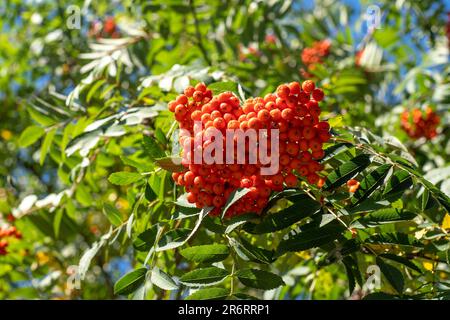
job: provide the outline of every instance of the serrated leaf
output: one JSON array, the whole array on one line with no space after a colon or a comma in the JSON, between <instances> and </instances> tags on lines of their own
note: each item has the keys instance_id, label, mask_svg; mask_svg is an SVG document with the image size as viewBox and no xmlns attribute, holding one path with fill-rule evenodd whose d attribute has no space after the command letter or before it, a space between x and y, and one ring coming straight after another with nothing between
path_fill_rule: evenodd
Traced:
<instances>
[{"instance_id":1,"label":"serrated leaf","mask_svg":"<svg viewBox=\"0 0 450 320\"><path fill-rule=\"evenodd\" d=\"M340 186L360 172L364 170L371 162L371 156L367 154L360 154L347 162L341 165L336 169L329 174L323 188L325 190L329 190Z\"/></svg>"},{"instance_id":2,"label":"serrated leaf","mask_svg":"<svg viewBox=\"0 0 450 320\"><path fill-rule=\"evenodd\" d=\"M388 181L385 188L384 189L383 196L387 196L391 195L395 193L401 192L405 190L410 188L413 183L411 175L406 171L404 170L397 170Z\"/></svg>"},{"instance_id":3,"label":"serrated leaf","mask_svg":"<svg viewBox=\"0 0 450 320\"><path fill-rule=\"evenodd\" d=\"M248 222L243 228L248 232L256 234L269 233L284 229L317 212L320 208L320 204L306 195L302 194L296 197L294 204L278 212L266 215L262 221L258 224Z\"/></svg>"},{"instance_id":4,"label":"serrated leaf","mask_svg":"<svg viewBox=\"0 0 450 320\"><path fill-rule=\"evenodd\" d=\"M158 225L153 225L152 227L139 234L133 242L133 246L136 250L141 251L149 251L153 246L155 242L158 231Z\"/></svg>"},{"instance_id":5,"label":"serrated leaf","mask_svg":"<svg viewBox=\"0 0 450 320\"><path fill-rule=\"evenodd\" d=\"M360 186L357 190L353 195L351 199L352 205L356 205L369 197L375 190L378 187L383 183L384 179L388 173L392 166L387 164L385 164L373 170L367 175L364 178L361 182Z\"/></svg>"},{"instance_id":6,"label":"serrated leaf","mask_svg":"<svg viewBox=\"0 0 450 320\"><path fill-rule=\"evenodd\" d=\"M203 245L186 248L180 251L180 254L187 259L199 263L209 263L221 261L227 258L230 252L228 246L221 244L214 244L212 245Z\"/></svg>"},{"instance_id":7,"label":"serrated leaf","mask_svg":"<svg viewBox=\"0 0 450 320\"><path fill-rule=\"evenodd\" d=\"M185 274L180 278L180 282L187 286L191 286L195 287L204 286L214 285L223 281L230 273L226 270L221 268L215 267L209 267L205 268L202 268L194 270Z\"/></svg>"},{"instance_id":8,"label":"serrated leaf","mask_svg":"<svg viewBox=\"0 0 450 320\"><path fill-rule=\"evenodd\" d=\"M26 128L22 133L19 138L18 142L20 147L27 147L33 144L45 134L45 130L41 127L33 125Z\"/></svg>"},{"instance_id":9,"label":"serrated leaf","mask_svg":"<svg viewBox=\"0 0 450 320\"><path fill-rule=\"evenodd\" d=\"M106 216L112 225L117 226L121 225L122 223L122 215L117 208L107 203L104 203L103 207L103 211Z\"/></svg>"},{"instance_id":10,"label":"serrated leaf","mask_svg":"<svg viewBox=\"0 0 450 320\"><path fill-rule=\"evenodd\" d=\"M424 245L419 241L412 236L404 233L381 233L383 234L378 234L370 236L369 238L365 240L366 243L381 244L399 245L403 246L416 247L423 247Z\"/></svg>"},{"instance_id":11,"label":"serrated leaf","mask_svg":"<svg viewBox=\"0 0 450 320\"><path fill-rule=\"evenodd\" d=\"M269 250L252 245L252 244L243 238L241 237L238 243L237 244L240 248L240 249L249 259L251 261L259 263L269 264L275 261L274 255L274 251Z\"/></svg>"},{"instance_id":12,"label":"serrated leaf","mask_svg":"<svg viewBox=\"0 0 450 320\"><path fill-rule=\"evenodd\" d=\"M197 291L192 294L185 299L188 300L221 300L226 298L229 294L229 290L228 290L221 288L205 288Z\"/></svg>"},{"instance_id":13,"label":"serrated leaf","mask_svg":"<svg viewBox=\"0 0 450 320\"><path fill-rule=\"evenodd\" d=\"M248 287L259 289L268 290L274 289L280 286L285 285L281 277L273 273L266 271L254 269L241 269L236 272L237 277L241 283Z\"/></svg>"},{"instance_id":14,"label":"serrated leaf","mask_svg":"<svg viewBox=\"0 0 450 320\"><path fill-rule=\"evenodd\" d=\"M142 178L141 174L133 172L127 172L121 171L123 172L116 172L111 174L108 179L110 183L117 185L127 185L138 181L142 179Z\"/></svg>"},{"instance_id":15,"label":"serrated leaf","mask_svg":"<svg viewBox=\"0 0 450 320\"><path fill-rule=\"evenodd\" d=\"M314 227L311 228L291 236L287 239L281 241L277 249L277 257L289 251L294 252L301 251L321 246L327 243L331 242L339 237L345 228L342 225L328 224L320 228Z\"/></svg>"},{"instance_id":16,"label":"serrated leaf","mask_svg":"<svg viewBox=\"0 0 450 320\"><path fill-rule=\"evenodd\" d=\"M399 270L395 267L389 264L384 262L380 257L377 257L376 260L377 265L379 266L382 273L395 290L400 294L402 294L404 285L404 282L403 275L400 270Z\"/></svg>"},{"instance_id":17,"label":"serrated leaf","mask_svg":"<svg viewBox=\"0 0 450 320\"><path fill-rule=\"evenodd\" d=\"M136 290L144 283L147 271L147 268L139 268L128 273L122 277L115 283L114 288L114 294L123 295L128 295Z\"/></svg>"},{"instance_id":18,"label":"serrated leaf","mask_svg":"<svg viewBox=\"0 0 450 320\"><path fill-rule=\"evenodd\" d=\"M411 261L404 257L393 254L389 254L388 253L384 254L380 254L379 256L399 263L404 265L409 268L420 273L422 273L420 269L413 263Z\"/></svg>"},{"instance_id":19,"label":"serrated leaf","mask_svg":"<svg viewBox=\"0 0 450 320\"><path fill-rule=\"evenodd\" d=\"M387 209L382 209L369 213L363 217L359 218L355 220L351 223L350 227L357 228L361 228L378 226L384 224L397 222L411 220L415 218L416 214L412 212L406 211L400 209L390 208L385 208Z\"/></svg>"},{"instance_id":20,"label":"serrated leaf","mask_svg":"<svg viewBox=\"0 0 450 320\"><path fill-rule=\"evenodd\" d=\"M178 285L175 282L168 274L156 267L154 267L151 272L151 276L150 280L153 284L162 289L170 291L170 290L174 290L178 289Z\"/></svg>"}]
</instances>

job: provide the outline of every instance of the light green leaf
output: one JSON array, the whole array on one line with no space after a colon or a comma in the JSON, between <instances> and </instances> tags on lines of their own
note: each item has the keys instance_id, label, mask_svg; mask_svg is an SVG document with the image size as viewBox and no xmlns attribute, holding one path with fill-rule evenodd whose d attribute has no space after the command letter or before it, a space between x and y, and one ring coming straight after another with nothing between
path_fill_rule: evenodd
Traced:
<instances>
[{"instance_id":1,"label":"light green leaf","mask_svg":"<svg viewBox=\"0 0 450 320\"><path fill-rule=\"evenodd\" d=\"M115 283L114 288L114 294L123 295L127 295L133 292L139 288L145 281L147 270L146 268L139 268L128 273L122 277Z\"/></svg>"},{"instance_id":2,"label":"light green leaf","mask_svg":"<svg viewBox=\"0 0 450 320\"><path fill-rule=\"evenodd\" d=\"M27 147L33 144L40 138L45 134L45 130L41 127L33 125L34 126L30 126L24 130L20 136L20 137L18 142L21 147Z\"/></svg>"}]
</instances>

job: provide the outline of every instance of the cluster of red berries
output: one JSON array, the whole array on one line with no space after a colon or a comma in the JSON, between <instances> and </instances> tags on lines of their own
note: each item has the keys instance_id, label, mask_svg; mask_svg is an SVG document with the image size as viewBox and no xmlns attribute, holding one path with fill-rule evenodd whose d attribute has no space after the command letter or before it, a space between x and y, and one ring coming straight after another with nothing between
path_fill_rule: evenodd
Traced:
<instances>
[{"instance_id":1,"label":"cluster of red berries","mask_svg":"<svg viewBox=\"0 0 450 320\"><path fill-rule=\"evenodd\" d=\"M327 56L330 52L331 42L328 40L324 40L322 41L318 41L313 43L312 47L308 47L303 50L301 56L302 61L310 70L314 69L314 66L319 63L323 63L323 58Z\"/></svg>"},{"instance_id":2,"label":"cluster of red berries","mask_svg":"<svg viewBox=\"0 0 450 320\"><path fill-rule=\"evenodd\" d=\"M114 17L108 17L104 20L103 24L101 21L95 21L92 23L90 28L88 34L90 37L101 38L119 38L120 36L120 32L117 25Z\"/></svg>"},{"instance_id":3,"label":"cluster of red berries","mask_svg":"<svg viewBox=\"0 0 450 320\"><path fill-rule=\"evenodd\" d=\"M5 226L0 228L0 256L8 254L7 248L9 244L8 240L5 238L9 238L13 237L17 239L21 239L23 237L22 236L21 232L17 230L15 226Z\"/></svg>"},{"instance_id":4,"label":"cluster of red berries","mask_svg":"<svg viewBox=\"0 0 450 320\"><path fill-rule=\"evenodd\" d=\"M430 139L434 138L437 134L437 128L440 122L439 116L428 106L424 112L417 108L410 111L405 110L401 115L401 127L411 138L416 139L423 137Z\"/></svg>"},{"instance_id":5,"label":"cluster of red berries","mask_svg":"<svg viewBox=\"0 0 450 320\"><path fill-rule=\"evenodd\" d=\"M168 104L169 110L174 113L180 127L190 134L180 135L180 143L183 147L183 158L182 163L187 169L186 171L173 173L172 176L177 185L184 186L187 193L187 200L200 208L208 206L215 207L211 214L218 214L232 192L240 188L251 189L245 196L230 207L226 214L227 217L248 212L260 213L267 203L272 191L283 191L283 184L289 187L296 187L298 183L297 175L302 176L311 184L323 185L324 181L318 174L324 167L317 161L324 157L323 144L330 139L329 123L319 120L320 110L319 103L324 97L323 91L315 86L314 82L307 80L300 84L296 82L280 85L275 93L270 93L263 97L247 99L241 106L238 98L232 92L224 92L214 96L210 90L202 83L186 88L184 92ZM219 132L226 146L226 129L235 130L239 129L245 132L249 129L262 130L267 134L265 141L261 141L258 134L257 146L252 146L246 141L243 147L245 151L245 162L239 165L237 150L238 146L234 143L234 162L230 164L196 164L194 147L197 140L201 143L195 147L204 150L218 138L212 131ZM279 164L278 171L270 175L261 175L261 169L268 166L258 159L256 163L249 161L251 154L255 154L257 147L263 145L270 155L272 129L278 129L279 134L276 148ZM223 147L223 160L226 156L226 151Z\"/></svg>"}]
</instances>

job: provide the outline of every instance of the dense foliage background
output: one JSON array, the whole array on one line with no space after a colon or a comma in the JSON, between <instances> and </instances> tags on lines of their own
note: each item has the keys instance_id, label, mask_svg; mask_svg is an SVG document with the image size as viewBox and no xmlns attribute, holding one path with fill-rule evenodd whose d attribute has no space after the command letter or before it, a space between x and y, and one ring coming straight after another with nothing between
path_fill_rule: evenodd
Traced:
<instances>
[{"instance_id":1,"label":"dense foliage background","mask_svg":"<svg viewBox=\"0 0 450 320\"><path fill-rule=\"evenodd\" d=\"M7 246L0 258L0 298L81 299L131 298L138 299L225 298L260 298L271 299L450 298L450 214L450 85L448 60L450 27L447 15L450 5L445 1L251 1L243 0L221 1L180 0L160 1L30 1L12 0L0 4L0 160L0 224L4 229L16 226L16 236L4 236ZM168 165L160 159L170 154L174 119L166 104L188 85L203 81L217 92L232 90L240 97L261 96L274 91L279 84L311 78L326 91L321 116L331 124L333 136L322 161L327 181L323 189L302 182L297 189L274 195L263 218L248 217L249 221L229 221L208 217L208 209L196 210L184 200L182 189L174 186ZM413 138L401 128L401 113L429 107L440 119L435 138ZM350 193L344 182L353 177L362 183L358 192ZM377 28L370 28L376 7L382 20ZM381 270L379 286L368 286L371 280Z\"/></svg>"}]
</instances>

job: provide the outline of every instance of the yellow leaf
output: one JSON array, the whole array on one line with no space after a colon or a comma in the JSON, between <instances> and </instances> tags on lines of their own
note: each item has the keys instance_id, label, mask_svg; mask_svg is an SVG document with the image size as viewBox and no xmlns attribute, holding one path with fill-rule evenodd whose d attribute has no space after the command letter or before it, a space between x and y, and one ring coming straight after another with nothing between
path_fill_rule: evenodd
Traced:
<instances>
[{"instance_id":1,"label":"yellow leaf","mask_svg":"<svg viewBox=\"0 0 450 320\"><path fill-rule=\"evenodd\" d=\"M305 260L307 260L311 258L311 256L308 251L301 251L294 253L299 257Z\"/></svg>"},{"instance_id":2,"label":"yellow leaf","mask_svg":"<svg viewBox=\"0 0 450 320\"><path fill-rule=\"evenodd\" d=\"M440 226L444 229L450 229L450 216L447 212L442 222L442 226Z\"/></svg>"}]
</instances>

